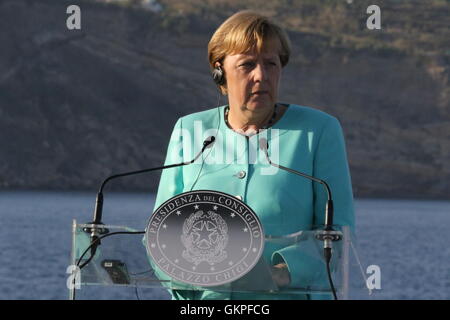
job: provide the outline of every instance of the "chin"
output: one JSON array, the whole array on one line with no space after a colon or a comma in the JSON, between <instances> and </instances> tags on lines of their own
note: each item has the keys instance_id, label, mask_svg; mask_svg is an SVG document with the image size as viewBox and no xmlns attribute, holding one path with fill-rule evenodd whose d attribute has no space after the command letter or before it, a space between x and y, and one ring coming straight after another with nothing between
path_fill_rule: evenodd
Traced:
<instances>
[{"instance_id":1,"label":"chin","mask_svg":"<svg viewBox=\"0 0 450 320\"><path fill-rule=\"evenodd\" d=\"M246 107L249 110L256 111L261 110L265 110L269 109L273 107L274 103L270 102L251 102L247 104Z\"/></svg>"}]
</instances>

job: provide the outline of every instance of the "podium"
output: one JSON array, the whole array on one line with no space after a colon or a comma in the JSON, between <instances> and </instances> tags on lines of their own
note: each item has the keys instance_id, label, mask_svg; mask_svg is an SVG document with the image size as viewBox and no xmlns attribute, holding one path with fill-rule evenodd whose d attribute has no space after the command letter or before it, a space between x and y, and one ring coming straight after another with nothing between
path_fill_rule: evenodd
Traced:
<instances>
[{"instance_id":1,"label":"podium","mask_svg":"<svg viewBox=\"0 0 450 320\"><path fill-rule=\"evenodd\" d=\"M300 230L292 234L280 235L265 235L263 253L254 267L242 277L232 282L217 286L201 287L188 284L172 279L156 267L147 254L143 234L118 234L102 239L91 260L81 271L74 266L80 265L89 258L89 250L83 259L79 260L91 243L90 233L86 232L93 225L77 223L74 219L72 226L72 239L71 262L72 269L71 280L67 282L69 289L69 299L74 299L82 296L83 288L108 287L121 287L152 288L170 292L174 290L186 290L190 292L195 292L198 296L202 292L214 292L220 297L243 297L247 296L254 297L263 296L264 299L289 297L289 299L307 299L311 298L326 299L332 299L332 292L328 281L325 261L323 255L323 242L317 238L323 230ZM330 266L331 274L336 292L339 299L349 299L349 287L352 277L357 279L356 284L360 288L365 286L363 270L358 258L349 228L345 226L335 231L341 236L341 240L333 242L333 253ZM279 288L272 277L272 266L275 262L273 253L284 248L290 248L290 256L297 258L301 265L300 270L291 273L291 285ZM103 225L102 227L107 233L120 232L137 232L138 230L125 226ZM292 279L294 273L297 277Z\"/></svg>"}]
</instances>

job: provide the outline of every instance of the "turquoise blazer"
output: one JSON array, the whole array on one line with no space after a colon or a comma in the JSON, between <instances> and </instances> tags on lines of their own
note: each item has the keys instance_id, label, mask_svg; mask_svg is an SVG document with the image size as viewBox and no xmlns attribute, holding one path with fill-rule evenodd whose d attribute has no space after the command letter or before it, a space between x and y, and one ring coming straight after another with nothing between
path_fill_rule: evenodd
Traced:
<instances>
[{"instance_id":1,"label":"turquoise blazer","mask_svg":"<svg viewBox=\"0 0 450 320\"><path fill-rule=\"evenodd\" d=\"M188 115L180 118L176 123L169 142L165 165L192 160L201 148L205 139L212 134L217 138L212 148L206 150L201 159L190 165L162 170L154 211L164 202L175 195L192 190L210 189L237 196L254 210L261 222L266 235L284 235L294 233L300 230L310 230L324 224L324 213L327 197L323 186L317 183L269 165L264 154L259 148L259 139L264 136L269 144L269 156L273 162L302 172L324 180L329 184L334 199L334 225L347 226L354 230L354 214L352 188L343 134L339 121L334 117L321 111L307 107L290 104L284 115L270 128L250 137L237 133L226 126L224 119L224 106ZM324 269L321 261L316 261L302 254L295 246L279 247L267 246L263 254L265 259L273 264L283 262L287 264L291 277L291 285L298 287L305 286L318 268ZM186 290L170 290L173 299L313 299L330 298L330 294L325 296L280 294L268 296L244 293L228 293L209 291L191 291L187 284ZM155 269L158 277L167 280L171 279L151 262ZM323 275L326 280L325 269Z\"/></svg>"}]
</instances>

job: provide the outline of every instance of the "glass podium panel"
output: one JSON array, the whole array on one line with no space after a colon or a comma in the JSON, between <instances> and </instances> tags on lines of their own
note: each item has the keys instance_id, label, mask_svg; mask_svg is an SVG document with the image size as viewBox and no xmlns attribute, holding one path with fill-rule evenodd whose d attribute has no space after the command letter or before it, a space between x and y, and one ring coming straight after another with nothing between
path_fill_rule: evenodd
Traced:
<instances>
[{"instance_id":1,"label":"glass podium panel","mask_svg":"<svg viewBox=\"0 0 450 320\"><path fill-rule=\"evenodd\" d=\"M324 295L330 299L332 293L328 279L326 266L323 254L323 242L320 238L323 230L301 230L295 233L279 236L265 235L264 251L256 265L243 276L234 281L218 286L201 287L174 280L156 266L149 257L146 250L144 234L115 234L102 239L89 263L80 270L74 267L72 277L81 289L85 286L123 286L145 288L164 288L169 291L174 290L209 291L227 293L236 293L274 295ZM349 291L352 277L357 279L355 283L364 288L364 280L359 271L363 270L358 260L348 228L344 227L334 233L340 236L340 240L333 242L332 257L330 268L334 286L339 299L349 298ZM90 233L86 232L93 225L85 224L78 224L74 219L72 227L72 241L71 266L81 265L89 259L91 253L89 249L81 261L80 258L91 243ZM290 272L291 282L288 286L279 287L272 277L272 265L286 261ZM124 226L102 225L106 234L116 232L134 232L141 231ZM80 289L69 289L69 299L75 298L74 293Z\"/></svg>"}]
</instances>

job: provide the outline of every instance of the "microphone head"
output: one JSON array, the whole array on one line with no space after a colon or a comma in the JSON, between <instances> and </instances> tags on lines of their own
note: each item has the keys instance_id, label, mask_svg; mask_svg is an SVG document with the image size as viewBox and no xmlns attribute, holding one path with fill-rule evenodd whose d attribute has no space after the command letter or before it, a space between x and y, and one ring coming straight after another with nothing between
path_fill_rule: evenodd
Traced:
<instances>
[{"instance_id":1,"label":"microphone head","mask_svg":"<svg viewBox=\"0 0 450 320\"><path fill-rule=\"evenodd\" d=\"M268 149L268 140L265 138L260 138L259 141L259 146L263 151L267 151Z\"/></svg>"},{"instance_id":2,"label":"microphone head","mask_svg":"<svg viewBox=\"0 0 450 320\"><path fill-rule=\"evenodd\" d=\"M210 148L213 144L215 141L215 136L209 136L208 138L204 140L203 147L206 148Z\"/></svg>"}]
</instances>

